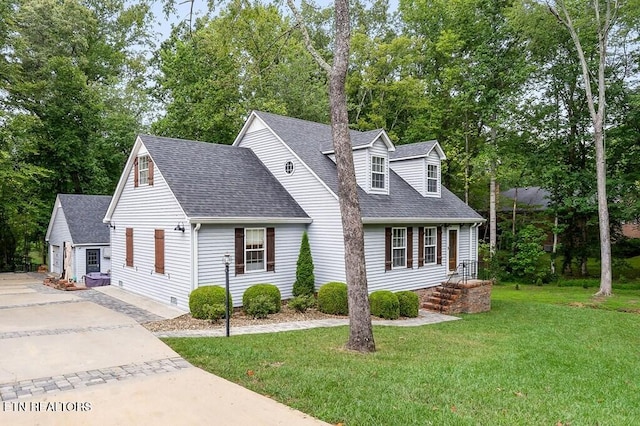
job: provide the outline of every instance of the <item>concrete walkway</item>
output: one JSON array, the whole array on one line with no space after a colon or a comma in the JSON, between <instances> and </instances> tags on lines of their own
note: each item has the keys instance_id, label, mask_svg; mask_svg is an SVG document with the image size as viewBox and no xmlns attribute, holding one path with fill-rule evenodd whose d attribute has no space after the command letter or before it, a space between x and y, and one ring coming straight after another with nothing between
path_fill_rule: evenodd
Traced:
<instances>
[{"instance_id":1,"label":"concrete walkway","mask_svg":"<svg viewBox=\"0 0 640 426\"><path fill-rule=\"evenodd\" d=\"M228 424L247 425L319 425L323 422L192 366L141 326L140 322L178 315L182 312L143 300L136 304L134 295L119 294L120 298L114 297L112 289L63 292L42 286L42 276L23 274L0 274L0 424L15 425L162 425Z\"/></svg>"}]
</instances>

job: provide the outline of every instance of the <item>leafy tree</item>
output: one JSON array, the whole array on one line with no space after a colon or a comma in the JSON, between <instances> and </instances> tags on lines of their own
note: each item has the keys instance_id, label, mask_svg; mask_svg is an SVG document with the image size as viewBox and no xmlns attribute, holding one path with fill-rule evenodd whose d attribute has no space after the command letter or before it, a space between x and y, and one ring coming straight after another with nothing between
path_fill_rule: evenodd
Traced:
<instances>
[{"instance_id":1,"label":"leafy tree","mask_svg":"<svg viewBox=\"0 0 640 426\"><path fill-rule=\"evenodd\" d=\"M322 122L327 122L326 77L307 54L298 33L292 29L289 21L275 6L241 0L229 1L217 17L198 20L193 32L184 24L175 29L170 39L164 43L157 55L160 73L157 79L156 94L166 103L166 113L152 126L155 133L222 143L231 143L249 110L256 109Z\"/></svg>"},{"instance_id":2,"label":"leafy tree","mask_svg":"<svg viewBox=\"0 0 640 426\"><path fill-rule=\"evenodd\" d=\"M62 2L51 0L25 0L14 2L7 10L0 8L9 17L0 24L0 41L5 40L5 47L0 64L0 90L4 91L0 102L2 134L5 139L6 160L13 164L16 179L37 174L37 183L25 183L29 202L11 204L7 214L18 242L24 242L24 253L28 253L30 242L43 237L56 193L110 193L115 186L125 159L143 118L144 96L139 88L144 72L143 47L147 41L148 9L144 4L130 5L118 0L106 2L74 0Z\"/></svg>"},{"instance_id":3,"label":"leafy tree","mask_svg":"<svg viewBox=\"0 0 640 426\"><path fill-rule=\"evenodd\" d=\"M307 233L306 230L303 234L298 258L296 272L296 280L293 286L293 296L312 296L315 290L314 266Z\"/></svg>"}]
</instances>

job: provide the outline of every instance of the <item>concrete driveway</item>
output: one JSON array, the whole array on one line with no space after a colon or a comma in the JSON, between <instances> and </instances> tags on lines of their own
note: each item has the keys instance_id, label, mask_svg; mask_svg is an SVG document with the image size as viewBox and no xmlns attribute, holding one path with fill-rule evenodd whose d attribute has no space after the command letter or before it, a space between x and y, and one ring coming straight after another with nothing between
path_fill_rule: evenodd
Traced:
<instances>
[{"instance_id":1,"label":"concrete driveway","mask_svg":"<svg viewBox=\"0 0 640 426\"><path fill-rule=\"evenodd\" d=\"M115 299L109 295L110 289L64 292L45 287L38 276L22 274L0 274L0 409L0 424L23 425L104 425L193 425L204 424L227 425L315 425L326 424L267 398L192 366L140 325L139 321L181 314L162 305L131 295L129 300Z\"/></svg>"}]
</instances>

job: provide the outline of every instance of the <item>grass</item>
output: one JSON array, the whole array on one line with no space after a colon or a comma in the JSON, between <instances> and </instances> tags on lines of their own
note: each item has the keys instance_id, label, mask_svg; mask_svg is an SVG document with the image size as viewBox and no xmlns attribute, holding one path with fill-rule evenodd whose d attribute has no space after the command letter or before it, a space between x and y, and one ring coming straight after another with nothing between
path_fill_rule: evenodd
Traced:
<instances>
[{"instance_id":1,"label":"grass","mask_svg":"<svg viewBox=\"0 0 640 426\"><path fill-rule=\"evenodd\" d=\"M319 329L283 333L212 338L164 339L168 344L195 365L333 424L358 425L604 425L637 424L640 419L640 315L617 311L635 307L640 294L639 290L616 290L614 298L601 302L590 299L593 290L579 287L521 286L494 286L492 312L462 316L463 320L414 328L376 326L374 330L378 352L368 356L343 350L348 332L346 327ZM598 309L583 308L590 303L599 303Z\"/></svg>"}]
</instances>

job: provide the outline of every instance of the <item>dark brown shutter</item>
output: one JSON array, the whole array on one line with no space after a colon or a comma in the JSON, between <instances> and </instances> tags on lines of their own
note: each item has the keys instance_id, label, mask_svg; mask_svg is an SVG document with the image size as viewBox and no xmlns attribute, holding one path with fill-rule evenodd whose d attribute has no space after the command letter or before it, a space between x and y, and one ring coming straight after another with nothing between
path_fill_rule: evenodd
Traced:
<instances>
[{"instance_id":1,"label":"dark brown shutter","mask_svg":"<svg viewBox=\"0 0 640 426\"><path fill-rule=\"evenodd\" d=\"M235 274L237 275L244 274L244 228L235 228Z\"/></svg>"},{"instance_id":2,"label":"dark brown shutter","mask_svg":"<svg viewBox=\"0 0 640 426\"><path fill-rule=\"evenodd\" d=\"M138 158L137 156L134 160L134 187L138 187L139 185L139 171L138 162Z\"/></svg>"},{"instance_id":3,"label":"dark brown shutter","mask_svg":"<svg viewBox=\"0 0 640 426\"><path fill-rule=\"evenodd\" d=\"M413 268L413 227L408 227L407 230L407 268Z\"/></svg>"},{"instance_id":4,"label":"dark brown shutter","mask_svg":"<svg viewBox=\"0 0 640 426\"><path fill-rule=\"evenodd\" d=\"M156 229L155 232L155 272L160 274L164 274L165 269L164 236L164 230Z\"/></svg>"},{"instance_id":5,"label":"dark brown shutter","mask_svg":"<svg viewBox=\"0 0 640 426\"><path fill-rule=\"evenodd\" d=\"M275 271L275 228L267 228L267 243L266 247L267 253L266 251L267 263L267 271L271 272Z\"/></svg>"},{"instance_id":6,"label":"dark brown shutter","mask_svg":"<svg viewBox=\"0 0 640 426\"><path fill-rule=\"evenodd\" d=\"M153 161L150 156L148 159L148 185L153 186L154 182L154 165Z\"/></svg>"},{"instance_id":7,"label":"dark brown shutter","mask_svg":"<svg viewBox=\"0 0 640 426\"><path fill-rule=\"evenodd\" d=\"M423 267L424 265L424 256L425 238L425 234L424 227L419 227L418 232L418 267Z\"/></svg>"},{"instance_id":8,"label":"dark brown shutter","mask_svg":"<svg viewBox=\"0 0 640 426\"><path fill-rule=\"evenodd\" d=\"M440 226L438 227L437 228L437 243L436 252L437 260L437 264L441 265L442 263L442 227Z\"/></svg>"},{"instance_id":9,"label":"dark brown shutter","mask_svg":"<svg viewBox=\"0 0 640 426\"><path fill-rule=\"evenodd\" d=\"M126 266L132 267L133 265L133 228L126 228L125 237L126 235Z\"/></svg>"},{"instance_id":10,"label":"dark brown shutter","mask_svg":"<svg viewBox=\"0 0 640 426\"><path fill-rule=\"evenodd\" d=\"M386 228L385 229L385 271L388 271L392 269L391 253L392 241L392 228L388 227Z\"/></svg>"}]
</instances>

